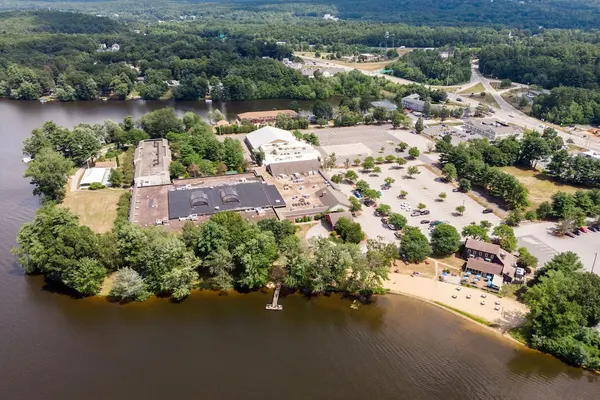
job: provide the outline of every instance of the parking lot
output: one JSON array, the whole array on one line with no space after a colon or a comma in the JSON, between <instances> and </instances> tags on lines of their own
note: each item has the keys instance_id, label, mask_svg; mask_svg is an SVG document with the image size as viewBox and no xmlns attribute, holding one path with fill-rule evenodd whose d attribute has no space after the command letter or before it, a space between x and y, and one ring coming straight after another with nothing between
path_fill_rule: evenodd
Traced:
<instances>
[{"instance_id":1,"label":"parking lot","mask_svg":"<svg viewBox=\"0 0 600 400\"><path fill-rule=\"evenodd\" d=\"M359 179L364 179L373 188L379 190L384 183L385 177L391 177L395 179L390 190L381 190L382 195L377 204L389 204L394 212L400 213L406 217L409 225L418 227L429 237L429 223L420 224L422 220L435 221L446 221L455 227L460 232L463 227L473 222L478 223L483 220L487 220L495 226L501 222L500 218L493 214L483 214L484 208L465 194L460 192L453 192L453 186L442 182L436 175L423 167L419 167L420 173L413 178L405 178L407 166L422 164L418 160L410 161L403 169L396 169L389 164L383 164L381 172L378 177L359 172ZM372 237L381 236L389 240L395 239L392 231L383 226L379 218L375 216L373 208L363 207L362 215L356 218L356 222L360 222L368 236ZM408 201L414 210L420 202L425 204L430 215L410 217L411 211L403 210L401 204ZM339 186L346 195L351 196L353 188L347 184L343 184ZM462 205L466 208L463 215L457 215L455 208ZM397 197L402 189L408 193L405 200ZM443 192L447 193L447 198L443 201L438 201L438 195ZM342 173L346 170L340 170L335 172Z\"/></svg>"},{"instance_id":2,"label":"parking lot","mask_svg":"<svg viewBox=\"0 0 600 400\"><path fill-rule=\"evenodd\" d=\"M433 143L426 137L410 133L409 131L400 129L395 130L388 124L384 125L376 125L332 128L303 131L314 133L319 137L320 145L318 149L325 156L335 153L337 160L341 166L347 157L351 162L357 158L363 159L368 156L377 157L381 156L384 157L391 154L395 157L408 154L395 152L396 145L401 141L408 143L409 147L417 147L422 153L426 152ZM429 162L424 159L423 162Z\"/></svg>"},{"instance_id":3,"label":"parking lot","mask_svg":"<svg viewBox=\"0 0 600 400\"><path fill-rule=\"evenodd\" d=\"M562 252L572 251L578 254L584 266L585 270L591 271L596 252L600 252L600 232L594 232L582 233L574 238L566 237L558 237L552 234L552 230L556 224L549 222L533 223L525 224L515 229L515 234L518 240L518 245L526 247L539 261L538 266L541 266L555 255ZM594 272L600 273L600 260L597 260Z\"/></svg>"}]
</instances>

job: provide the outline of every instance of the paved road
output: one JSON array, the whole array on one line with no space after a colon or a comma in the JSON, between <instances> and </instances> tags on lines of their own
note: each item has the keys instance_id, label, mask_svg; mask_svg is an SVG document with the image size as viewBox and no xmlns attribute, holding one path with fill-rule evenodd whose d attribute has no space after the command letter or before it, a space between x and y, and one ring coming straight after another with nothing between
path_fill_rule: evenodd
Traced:
<instances>
[{"instance_id":1,"label":"paved road","mask_svg":"<svg viewBox=\"0 0 600 400\"><path fill-rule=\"evenodd\" d=\"M472 64L472 75L469 83L461 86L461 91L475 85L480 82L499 104L500 108L495 114L496 117L507 122L511 122L527 129L534 129L539 131L543 129L542 127L551 125L535 118L528 116L505 101L501 96L502 91L499 92L489 84L492 80L481 75L478 68L478 64L476 62ZM552 125L564 140L572 139L575 145L585 148L600 152L600 138L588 136L583 133L575 135L565 131L560 126ZM358 70L366 75L382 77L392 82L400 84L411 84L415 82L400 78L395 77L377 72ZM334 66L350 71L357 68L350 67L338 64L334 62L310 57L303 56L300 58L313 62L319 66ZM461 97L464 103L468 103L474 108L480 103L472 99L449 92L447 97L451 100L456 101L457 97ZM520 84L515 84L519 87L527 87L526 85Z\"/></svg>"}]
</instances>

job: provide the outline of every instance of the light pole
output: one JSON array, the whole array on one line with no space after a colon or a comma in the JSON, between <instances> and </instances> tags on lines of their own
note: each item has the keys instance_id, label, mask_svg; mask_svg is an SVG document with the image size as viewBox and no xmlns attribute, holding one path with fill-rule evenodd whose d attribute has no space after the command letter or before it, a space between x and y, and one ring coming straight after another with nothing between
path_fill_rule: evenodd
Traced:
<instances>
[{"instance_id":1,"label":"light pole","mask_svg":"<svg viewBox=\"0 0 600 400\"><path fill-rule=\"evenodd\" d=\"M598 253L596 251L594 258L594 260L591 271L593 274L594 270L594 269Z\"/></svg>"}]
</instances>

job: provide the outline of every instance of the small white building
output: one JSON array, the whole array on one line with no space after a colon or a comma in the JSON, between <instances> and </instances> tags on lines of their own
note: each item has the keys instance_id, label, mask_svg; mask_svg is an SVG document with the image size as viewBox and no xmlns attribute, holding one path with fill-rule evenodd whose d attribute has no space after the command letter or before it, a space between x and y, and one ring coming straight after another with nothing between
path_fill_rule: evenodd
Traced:
<instances>
[{"instance_id":1,"label":"small white building","mask_svg":"<svg viewBox=\"0 0 600 400\"><path fill-rule=\"evenodd\" d=\"M80 181L79 186L82 188L88 188L91 184L95 182L103 184L105 186L110 186L108 179L110 174L111 168L100 168L94 167L96 168L92 168L86 169Z\"/></svg>"},{"instance_id":2,"label":"small white building","mask_svg":"<svg viewBox=\"0 0 600 400\"><path fill-rule=\"evenodd\" d=\"M273 175L300 173L305 173L313 171L318 171L320 167L320 153L310 144L299 140L289 132L275 127L267 126L252 132L246 136L246 142L251 151L261 151L265 154L264 165L266 165Z\"/></svg>"},{"instance_id":3,"label":"small white building","mask_svg":"<svg viewBox=\"0 0 600 400\"><path fill-rule=\"evenodd\" d=\"M402 97L401 103L403 108L413 110L411 111L423 112L424 110L425 101L421 100L420 99L420 95L416 93L410 95L403 98Z\"/></svg>"}]
</instances>

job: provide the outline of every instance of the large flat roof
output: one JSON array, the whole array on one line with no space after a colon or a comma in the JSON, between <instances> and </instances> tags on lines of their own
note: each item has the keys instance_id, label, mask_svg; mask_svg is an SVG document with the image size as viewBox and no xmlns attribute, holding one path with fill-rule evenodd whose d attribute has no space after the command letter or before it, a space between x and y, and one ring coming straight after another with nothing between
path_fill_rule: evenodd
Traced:
<instances>
[{"instance_id":1,"label":"large flat roof","mask_svg":"<svg viewBox=\"0 0 600 400\"><path fill-rule=\"evenodd\" d=\"M210 187L194 187L186 186L173 188L168 193L168 209L169 219L175 219L193 214L202 215L209 215L224 211L235 211L256 208L285 207L285 202L278 190L275 186L256 181L252 182L242 182L230 185L222 185ZM224 201L224 195L234 193L236 194L226 199L231 201Z\"/></svg>"},{"instance_id":2,"label":"large flat roof","mask_svg":"<svg viewBox=\"0 0 600 400\"><path fill-rule=\"evenodd\" d=\"M146 186L164 185L171 183L169 169L172 158L171 151L167 139L153 139L149 140L140 141L135 151L134 166L135 164L135 183L137 187Z\"/></svg>"}]
</instances>

